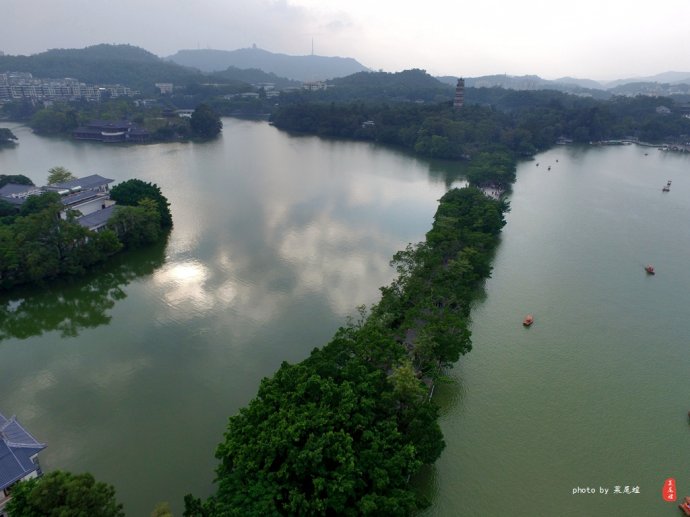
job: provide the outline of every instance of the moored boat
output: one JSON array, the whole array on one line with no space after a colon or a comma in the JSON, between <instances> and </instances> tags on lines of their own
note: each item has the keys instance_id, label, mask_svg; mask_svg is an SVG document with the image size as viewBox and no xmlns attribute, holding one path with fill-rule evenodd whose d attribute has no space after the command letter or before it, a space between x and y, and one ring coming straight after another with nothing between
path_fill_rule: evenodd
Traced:
<instances>
[{"instance_id":1,"label":"moored boat","mask_svg":"<svg viewBox=\"0 0 690 517\"><path fill-rule=\"evenodd\" d=\"M532 325L534 321L534 317L530 314L529 314L524 318L523 323L524 327L528 327Z\"/></svg>"},{"instance_id":2,"label":"moored boat","mask_svg":"<svg viewBox=\"0 0 690 517\"><path fill-rule=\"evenodd\" d=\"M648 274L653 275L655 274L655 270L653 266L649 264L644 268Z\"/></svg>"},{"instance_id":3,"label":"moored boat","mask_svg":"<svg viewBox=\"0 0 690 517\"><path fill-rule=\"evenodd\" d=\"M690 516L690 497L686 496L681 504L679 504L679 508L683 511L685 515Z\"/></svg>"}]
</instances>

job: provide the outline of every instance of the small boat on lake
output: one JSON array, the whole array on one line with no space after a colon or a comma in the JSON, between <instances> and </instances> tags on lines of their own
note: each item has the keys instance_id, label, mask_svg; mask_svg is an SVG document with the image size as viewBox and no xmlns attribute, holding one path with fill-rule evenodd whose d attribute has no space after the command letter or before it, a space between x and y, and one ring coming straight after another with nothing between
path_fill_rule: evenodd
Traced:
<instances>
[{"instance_id":1,"label":"small boat on lake","mask_svg":"<svg viewBox=\"0 0 690 517\"><path fill-rule=\"evenodd\" d=\"M679 504L679 508L683 511L685 515L690 516L690 497L686 496L681 504Z\"/></svg>"},{"instance_id":2,"label":"small boat on lake","mask_svg":"<svg viewBox=\"0 0 690 517\"><path fill-rule=\"evenodd\" d=\"M647 274L654 275L655 273L654 267L652 265L648 265L644 268L647 273Z\"/></svg>"},{"instance_id":3,"label":"small boat on lake","mask_svg":"<svg viewBox=\"0 0 690 517\"><path fill-rule=\"evenodd\" d=\"M529 314L524 318L523 322L523 326L528 327L532 325L534 321L534 317L530 314Z\"/></svg>"},{"instance_id":4,"label":"small boat on lake","mask_svg":"<svg viewBox=\"0 0 690 517\"><path fill-rule=\"evenodd\" d=\"M670 190L670 189L669 185L667 185L662 188L662 192L669 192Z\"/></svg>"}]
</instances>

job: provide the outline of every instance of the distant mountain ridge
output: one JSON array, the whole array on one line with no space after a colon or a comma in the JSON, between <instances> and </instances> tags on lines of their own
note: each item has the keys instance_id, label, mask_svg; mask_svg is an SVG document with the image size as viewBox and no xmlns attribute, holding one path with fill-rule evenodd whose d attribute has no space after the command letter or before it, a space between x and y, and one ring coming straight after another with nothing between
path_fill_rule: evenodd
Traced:
<instances>
[{"instance_id":1,"label":"distant mountain ridge","mask_svg":"<svg viewBox=\"0 0 690 517\"><path fill-rule=\"evenodd\" d=\"M187 68L165 61L159 57L141 48L129 45L117 45L101 44L79 49L52 49L41 53L28 56L21 56L6 55L0 56L0 72L8 71L27 72L42 78L60 78L71 77L87 83L98 84L124 84L142 90L152 90L155 82L168 82L180 84L203 80L203 75L198 70Z\"/></svg>"},{"instance_id":2,"label":"distant mountain ridge","mask_svg":"<svg viewBox=\"0 0 690 517\"><path fill-rule=\"evenodd\" d=\"M276 88L299 87L301 82L278 76L273 73L268 73L255 68L243 69L232 66L221 72L213 72L208 75L209 79L214 80L218 79L240 81L250 84L269 83L274 84Z\"/></svg>"},{"instance_id":3,"label":"distant mountain ridge","mask_svg":"<svg viewBox=\"0 0 690 517\"><path fill-rule=\"evenodd\" d=\"M690 84L690 72L686 72L668 71L651 76L622 79L605 82L604 84L606 88L611 88L631 83L649 83L674 84Z\"/></svg>"},{"instance_id":4,"label":"distant mountain ridge","mask_svg":"<svg viewBox=\"0 0 690 517\"><path fill-rule=\"evenodd\" d=\"M293 80L302 81L325 80L370 70L353 58L319 56L315 55L296 56L271 52L255 47L230 51L210 49L193 49L181 50L165 59L184 66L197 68L203 72L215 72L224 71L231 67L243 69L257 69Z\"/></svg>"},{"instance_id":5,"label":"distant mountain ridge","mask_svg":"<svg viewBox=\"0 0 690 517\"><path fill-rule=\"evenodd\" d=\"M690 72L665 72L653 76L604 82L570 77L564 77L553 80L544 79L536 75L512 76L504 74L475 77L465 77L465 87L483 88L498 87L517 90L540 90L549 89L577 95L586 96L601 99L607 99L614 95L657 95L664 96L690 93ZM442 82L449 84L456 84L457 78L453 76L437 77Z\"/></svg>"}]
</instances>

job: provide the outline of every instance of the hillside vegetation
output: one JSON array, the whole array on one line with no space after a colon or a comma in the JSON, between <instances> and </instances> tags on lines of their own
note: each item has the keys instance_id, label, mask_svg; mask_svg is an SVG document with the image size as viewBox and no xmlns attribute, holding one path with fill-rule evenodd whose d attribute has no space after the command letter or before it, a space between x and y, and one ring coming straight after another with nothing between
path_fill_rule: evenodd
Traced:
<instances>
[{"instance_id":1,"label":"hillside vegetation","mask_svg":"<svg viewBox=\"0 0 690 517\"><path fill-rule=\"evenodd\" d=\"M168 62L143 49L129 45L117 45L102 44L79 49L55 49L28 56L0 56L0 70L26 72L42 78L61 78L70 77L89 84L123 84L142 91L153 91L155 82L170 82L180 84L204 81L201 72Z\"/></svg>"}]
</instances>

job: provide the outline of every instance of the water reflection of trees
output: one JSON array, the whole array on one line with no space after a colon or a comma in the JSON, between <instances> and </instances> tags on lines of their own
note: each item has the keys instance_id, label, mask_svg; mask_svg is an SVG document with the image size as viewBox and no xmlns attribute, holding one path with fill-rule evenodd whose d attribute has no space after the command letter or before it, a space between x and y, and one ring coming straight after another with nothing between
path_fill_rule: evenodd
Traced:
<instances>
[{"instance_id":1,"label":"water reflection of trees","mask_svg":"<svg viewBox=\"0 0 690 517\"><path fill-rule=\"evenodd\" d=\"M57 331L64 337L75 337L83 330L109 324L111 317L106 311L113 308L117 301L127 297L124 287L137 278L151 274L164 263L167 238L145 249L120 254L83 277L67 280L58 280L43 287L16 289L11 293L0 296L0 341L11 338L24 339L41 335L46 332Z\"/></svg>"}]
</instances>

